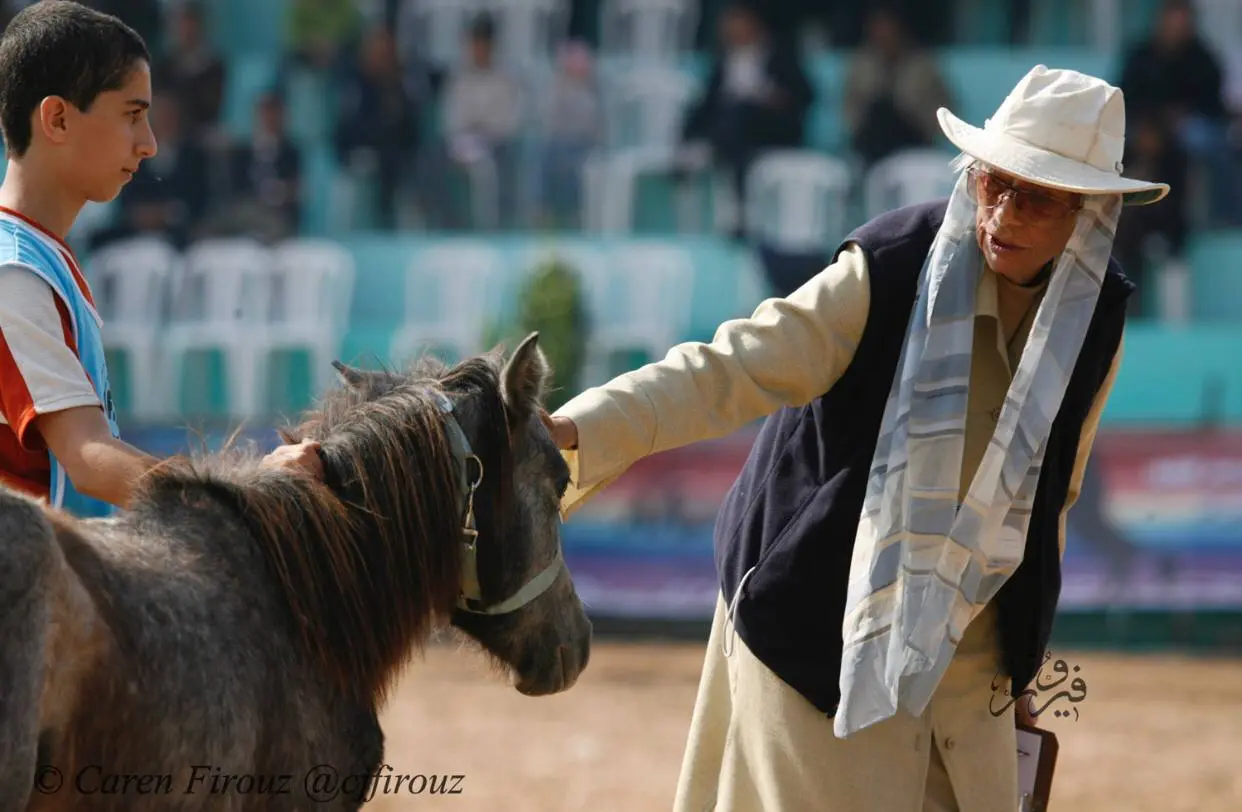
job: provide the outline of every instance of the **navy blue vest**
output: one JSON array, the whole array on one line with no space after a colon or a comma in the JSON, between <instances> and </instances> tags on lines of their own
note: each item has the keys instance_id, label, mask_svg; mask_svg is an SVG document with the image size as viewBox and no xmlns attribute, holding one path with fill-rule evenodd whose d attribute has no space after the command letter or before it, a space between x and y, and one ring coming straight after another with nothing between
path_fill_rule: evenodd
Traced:
<instances>
[{"instance_id":1,"label":"navy blue vest","mask_svg":"<svg viewBox=\"0 0 1242 812\"><path fill-rule=\"evenodd\" d=\"M834 715L838 703L842 624L852 550L869 468L885 405L917 291L922 264L946 211L947 199L886 213L859 228L842 243L857 242L868 258L870 306L863 334L851 363L831 390L803 407L782 409L766 419L742 470L721 507L715 529L715 557L724 597L731 600L745 572L754 566L736 610L736 631L756 657L824 714ZM1135 287L1111 260L1095 311L1050 436L1029 528L1024 560L997 595L999 633L1004 665L1016 692L1026 688L1036 672L1047 645L1060 592L1059 517L1065 502L1082 426L1118 348L1125 316L1125 301Z\"/></svg>"}]
</instances>

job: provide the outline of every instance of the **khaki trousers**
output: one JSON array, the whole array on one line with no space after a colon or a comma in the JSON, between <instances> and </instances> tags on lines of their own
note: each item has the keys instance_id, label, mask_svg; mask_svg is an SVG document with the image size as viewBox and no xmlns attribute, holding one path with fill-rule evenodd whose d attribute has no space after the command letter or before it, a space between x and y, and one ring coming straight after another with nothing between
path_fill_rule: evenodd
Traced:
<instances>
[{"instance_id":1,"label":"khaki trousers","mask_svg":"<svg viewBox=\"0 0 1242 812\"><path fill-rule=\"evenodd\" d=\"M971 624L945 676L921 718L902 712L842 740L835 737L833 722L760 662L726 623L725 601L718 600L674 804L674 812L1009 812L1018 808L1016 741L1012 706L997 718L988 708L1000 666L992 606ZM731 637L731 655L726 657L721 647Z\"/></svg>"}]
</instances>

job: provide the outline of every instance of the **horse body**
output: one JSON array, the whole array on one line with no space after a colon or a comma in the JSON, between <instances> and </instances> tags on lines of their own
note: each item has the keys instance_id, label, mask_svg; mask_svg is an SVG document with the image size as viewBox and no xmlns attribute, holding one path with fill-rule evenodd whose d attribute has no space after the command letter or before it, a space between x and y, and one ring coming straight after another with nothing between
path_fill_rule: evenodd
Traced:
<instances>
[{"instance_id":1,"label":"horse body","mask_svg":"<svg viewBox=\"0 0 1242 812\"><path fill-rule=\"evenodd\" d=\"M328 786L314 799L306 797L304 779L316 765L329 765L343 776L374 775L382 754L382 734L373 708L341 694L302 652L283 620L282 607L266 581L265 566L241 521L211 504L182 509L214 532L186 535L184 517L153 504L153 515L59 526L49 542L64 553L51 574L62 604L78 609L74 624L49 624L47 669L40 706L42 720L31 810L213 809L282 808L353 808L348 797L324 804ZM83 580L89 581L94 596L87 595Z\"/></svg>"},{"instance_id":2,"label":"horse body","mask_svg":"<svg viewBox=\"0 0 1242 812\"><path fill-rule=\"evenodd\" d=\"M357 809L374 791L384 752L377 708L408 656L436 626L452 622L514 673L519 690L533 694L566 690L585 666L591 630L565 571L527 605L502 615L463 612L458 606L461 578L461 525L453 463L439 411L427 408L420 387L443 384L494 491L479 502L478 582L487 596L507 595L560 548L547 546L563 472L539 422L510 391L504 412L490 411L478 388L490 366L478 365L471 390L453 392L445 370L430 378L355 377L345 402L331 404L297 430L321 440L328 482L261 470L253 460L179 461L154 478L129 512L112 519L79 521L10 491L0 491L0 809L105 811ZM485 436L498 413L508 424L503 449ZM537 352L527 380L546 376ZM504 549L487 546L487 536L505 539ZM506 380L497 374L497 398Z\"/></svg>"}]
</instances>

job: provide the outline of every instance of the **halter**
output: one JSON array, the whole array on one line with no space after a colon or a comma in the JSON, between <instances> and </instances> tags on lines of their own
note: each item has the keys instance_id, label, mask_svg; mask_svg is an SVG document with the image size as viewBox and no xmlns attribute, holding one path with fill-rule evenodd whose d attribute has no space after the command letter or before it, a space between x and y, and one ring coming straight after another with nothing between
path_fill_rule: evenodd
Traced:
<instances>
[{"instance_id":1,"label":"halter","mask_svg":"<svg viewBox=\"0 0 1242 812\"><path fill-rule=\"evenodd\" d=\"M445 423L454 458L457 463L459 485L464 497L461 556L462 560L461 592L457 605L462 611L484 615L501 615L515 611L542 595L554 582L564 564L562 551L559 545L554 560L510 597L502 601L489 605L484 602L477 571L477 548L478 534L474 513L474 495L484 479L483 461L473 452L466 436L453 414L453 404L441 391L432 391L446 419ZM477 467L477 477L471 482L468 478L468 467L472 460Z\"/></svg>"}]
</instances>

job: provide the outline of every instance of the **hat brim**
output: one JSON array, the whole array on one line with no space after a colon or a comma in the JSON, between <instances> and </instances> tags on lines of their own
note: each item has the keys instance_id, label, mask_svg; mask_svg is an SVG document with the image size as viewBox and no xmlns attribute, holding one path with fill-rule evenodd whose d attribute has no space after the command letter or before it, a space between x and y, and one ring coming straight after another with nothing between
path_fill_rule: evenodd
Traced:
<instances>
[{"instance_id":1,"label":"hat brim","mask_svg":"<svg viewBox=\"0 0 1242 812\"><path fill-rule=\"evenodd\" d=\"M1129 179L1030 145L968 124L941 107L936 116L947 139L963 152L1002 171L1041 186L1083 194L1122 194L1124 205L1145 205L1159 201L1167 195L1170 187L1166 184Z\"/></svg>"}]
</instances>

